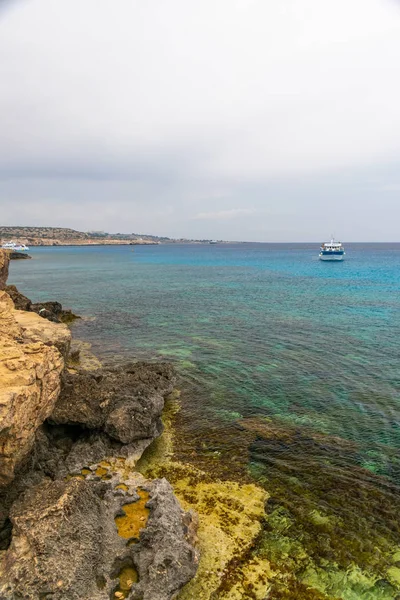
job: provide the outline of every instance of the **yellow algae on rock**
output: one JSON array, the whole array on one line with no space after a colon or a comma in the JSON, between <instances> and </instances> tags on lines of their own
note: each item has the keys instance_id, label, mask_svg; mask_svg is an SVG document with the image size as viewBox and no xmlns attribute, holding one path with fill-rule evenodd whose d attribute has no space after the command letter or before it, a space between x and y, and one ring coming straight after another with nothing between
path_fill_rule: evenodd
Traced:
<instances>
[{"instance_id":1,"label":"yellow algae on rock","mask_svg":"<svg viewBox=\"0 0 400 600\"><path fill-rule=\"evenodd\" d=\"M95 473L98 477L102 477L102 478L108 474L108 469L104 468L99 466L96 470Z\"/></svg>"},{"instance_id":2,"label":"yellow algae on rock","mask_svg":"<svg viewBox=\"0 0 400 600\"><path fill-rule=\"evenodd\" d=\"M117 527L119 536L128 539L134 538L139 539L140 530L146 527L146 526L150 511L146 506L149 499L149 494L144 490L139 488L137 492L140 497L138 501L125 504L122 508L124 515L115 517L115 522Z\"/></svg>"},{"instance_id":3,"label":"yellow algae on rock","mask_svg":"<svg viewBox=\"0 0 400 600\"><path fill-rule=\"evenodd\" d=\"M114 488L117 490L122 490L126 492L127 492L129 488L128 487L126 484L122 483L120 484L119 484Z\"/></svg>"},{"instance_id":4,"label":"yellow algae on rock","mask_svg":"<svg viewBox=\"0 0 400 600\"><path fill-rule=\"evenodd\" d=\"M149 478L166 477L171 484L183 510L193 509L198 513L199 519L198 539L201 555L198 572L194 579L186 585L178 595L177 600L204 600L215 599L238 600L246 597L243 590L251 591L250 597L256 600L264 600L269 586L268 582L270 574L269 563L266 559L257 558L250 561L250 550L260 532L265 515L264 506L268 496L265 490L253 484L241 485L235 482L215 480L202 471L192 466L172 461L174 441L173 420L180 407L174 398L166 404L163 415L164 432L146 451L136 467L142 474Z\"/></svg>"},{"instance_id":5,"label":"yellow algae on rock","mask_svg":"<svg viewBox=\"0 0 400 600\"><path fill-rule=\"evenodd\" d=\"M173 455L173 419L180 409L180 405L178 401L180 394L180 390L176 389L165 399L164 409L161 417L163 425L163 430L160 436L156 438L148 448L144 452L142 456L137 463L135 469L142 473L148 470L168 463Z\"/></svg>"},{"instance_id":6,"label":"yellow algae on rock","mask_svg":"<svg viewBox=\"0 0 400 600\"><path fill-rule=\"evenodd\" d=\"M119 583L118 587L114 593L114 597L116 600L120 599L127 598L132 587L132 585L138 581L138 574L136 570L132 565L123 567L118 575Z\"/></svg>"},{"instance_id":7,"label":"yellow algae on rock","mask_svg":"<svg viewBox=\"0 0 400 600\"><path fill-rule=\"evenodd\" d=\"M153 477L166 477L170 482L183 510L194 509L199 515L198 539L201 556L197 574L176 597L180 600L208 600L215 597L233 600L243 598L243 589L252 589L252 599L262 600L268 587L269 563L265 560L254 560L251 565L247 565L249 558L248 554L260 531L265 514L264 505L268 496L265 490L253 484L242 485L229 481L213 481L203 472L193 467L179 463L173 462L150 469L149 475Z\"/></svg>"}]
</instances>

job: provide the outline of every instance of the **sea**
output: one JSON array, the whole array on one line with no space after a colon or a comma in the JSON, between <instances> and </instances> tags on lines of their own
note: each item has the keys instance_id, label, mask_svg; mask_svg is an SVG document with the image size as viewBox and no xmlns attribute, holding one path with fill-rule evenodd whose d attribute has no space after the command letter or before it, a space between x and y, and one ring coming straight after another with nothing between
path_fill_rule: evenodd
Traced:
<instances>
[{"instance_id":1,"label":"sea","mask_svg":"<svg viewBox=\"0 0 400 600\"><path fill-rule=\"evenodd\" d=\"M268 490L267 519L254 552L269 559L276 570L287 575L278 578L269 598L391 600L400 599L400 244L345 243L346 260L333 263L318 261L319 244L289 244L224 243L133 246L31 247L32 260L13 261L9 281L34 301L57 300L82 317L72 326L74 336L92 344L92 351L108 364L133 359L174 361L180 376L181 406L176 425L179 432L177 454L220 477L254 482Z\"/></svg>"}]
</instances>

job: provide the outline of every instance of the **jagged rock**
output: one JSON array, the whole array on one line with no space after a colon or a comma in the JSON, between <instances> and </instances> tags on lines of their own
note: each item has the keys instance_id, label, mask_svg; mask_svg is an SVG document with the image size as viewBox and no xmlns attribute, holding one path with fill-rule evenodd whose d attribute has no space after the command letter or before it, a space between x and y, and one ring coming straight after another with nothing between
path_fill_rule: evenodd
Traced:
<instances>
[{"instance_id":1,"label":"jagged rock","mask_svg":"<svg viewBox=\"0 0 400 600\"><path fill-rule=\"evenodd\" d=\"M50 415L60 392L60 375L64 367L64 361L60 350L65 354L69 348L70 332L66 326L46 322L35 314L15 310L12 300L5 292L0 292L0 486L9 484L14 477L15 468L22 463L32 449L35 439L35 433L38 428Z\"/></svg>"},{"instance_id":2,"label":"jagged rock","mask_svg":"<svg viewBox=\"0 0 400 600\"><path fill-rule=\"evenodd\" d=\"M147 481L137 473L122 481L120 475L115 474L107 481L103 481L93 472L84 480L73 478L68 481L46 481L30 489L14 503L11 513L13 532L12 542L3 560L0 577L0 597L4 600L50 598L54 600L105 600L124 597L133 600L171 600L179 589L193 577L197 569L198 556L193 546L196 523L194 514L183 512L173 494L172 488L166 480Z\"/></svg>"},{"instance_id":3,"label":"jagged rock","mask_svg":"<svg viewBox=\"0 0 400 600\"><path fill-rule=\"evenodd\" d=\"M67 326L63 324L49 323L49 321L40 318L37 314L30 312L15 310L14 317L21 330L21 336L24 341L33 342L40 342L47 346L55 346L60 352L65 360L69 351L71 340L71 333Z\"/></svg>"},{"instance_id":4,"label":"jagged rock","mask_svg":"<svg viewBox=\"0 0 400 600\"><path fill-rule=\"evenodd\" d=\"M176 591L181 588L194 576L197 569L198 557L194 549L195 535L197 528L197 516L193 512L183 514L169 484L166 479L156 480L152 483L154 491L147 505L151 511L147 526L141 534L139 544L132 546L132 556L139 575L139 582L134 587L130 596L131 600L165 600L173 597Z\"/></svg>"},{"instance_id":5,"label":"jagged rock","mask_svg":"<svg viewBox=\"0 0 400 600\"><path fill-rule=\"evenodd\" d=\"M10 260L30 259L32 258L32 257L24 252L10 252Z\"/></svg>"},{"instance_id":6,"label":"jagged rock","mask_svg":"<svg viewBox=\"0 0 400 600\"><path fill-rule=\"evenodd\" d=\"M10 296L14 303L16 309L21 310L30 311L32 303L31 300L18 291L15 285L8 285L4 288L6 293Z\"/></svg>"},{"instance_id":7,"label":"jagged rock","mask_svg":"<svg viewBox=\"0 0 400 600\"><path fill-rule=\"evenodd\" d=\"M21 310L35 312L40 316L56 323L70 323L80 318L68 309L63 309L62 305L59 302L51 301L40 303L34 303L17 289L15 285L7 285L4 289L9 294L13 301L16 309Z\"/></svg>"},{"instance_id":8,"label":"jagged rock","mask_svg":"<svg viewBox=\"0 0 400 600\"><path fill-rule=\"evenodd\" d=\"M48 302L36 303L31 303L30 310L37 313L42 317L54 322L59 323L70 323L77 319L81 318L70 311L72 310L67 309L63 309L62 305L58 302L54 301L46 301Z\"/></svg>"},{"instance_id":9,"label":"jagged rock","mask_svg":"<svg viewBox=\"0 0 400 600\"><path fill-rule=\"evenodd\" d=\"M103 507L95 486L90 486L81 481L75 479L68 482L56 481L48 481L27 490L23 496L14 504L10 515L13 526L13 537L11 545L4 558L0 580L0 597L5 600L18 598L33 599L48 597L53 599L69 598L73 600L85 597L101 598L97 589L95 574L100 571L102 539Z\"/></svg>"},{"instance_id":10,"label":"jagged rock","mask_svg":"<svg viewBox=\"0 0 400 600\"><path fill-rule=\"evenodd\" d=\"M162 431L160 418L164 405L164 398L173 390L176 379L173 367L167 363L146 363L138 362L119 367L98 370L91 373L82 371L76 374L66 373L63 378L62 391L51 416L51 423L60 424L81 425L89 429L102 430L112 438L124 444L128 444L143 439L154 439Z\"/></svg>"},{"instance_id":11,"label":"jagged rock","mask_svg":"<svg viewBox=\"0 0 400 600\"><path fill-rule=\"evenodd\" d=\"M123 444L112 439L105 432L93 431L71 426L54 426L47 424L37 431L35 445L33 451L33 466L53 479L63 478L71 474L79 474L82 468L93 463L99 462L103 459L117 456L126 458L130 468L133 468L151 442L153 438L144 438L128 444Z\"/></svg>"},{"instance_id":12,"label":"jagged rock","mask_svg":"<svg viewBox=\"0 0 400 600\"><path fill-rule=\"evenodd\" d=\"M161 414L166 396L173 390L175 379L173 367L167 364L132 363L119 367L100 369L92 373L65 374L61 396L61 375L70 346L70 331L65 325L48 322L60 319L61 304L34 305L11 285L8 289L19 311L6 291L0 292L0 600L66 600L105 600L123 598L134 600L172 600L181 587L193 577L197 569L198 556L193 546L196 527L196 516L182 511L167 480L148 481L130 470L147 446L161 431ZM8 257L0 251L0 286L5 287L8 266ZM123 463L120 471L103 467L110 456ZM117 525L129 517L128 534Z\"/></svg>"},{"instance_id":13,"label":"jagged rock","mask_svg":"<svg viewBox=\"0 0 400 600\"><path fill-rule=\"evenodd\" d=\"M9 253L2 249L0 249L0 290L4 290L7 280L8 276L9 264Z\"/></svg>"}]
</instances>

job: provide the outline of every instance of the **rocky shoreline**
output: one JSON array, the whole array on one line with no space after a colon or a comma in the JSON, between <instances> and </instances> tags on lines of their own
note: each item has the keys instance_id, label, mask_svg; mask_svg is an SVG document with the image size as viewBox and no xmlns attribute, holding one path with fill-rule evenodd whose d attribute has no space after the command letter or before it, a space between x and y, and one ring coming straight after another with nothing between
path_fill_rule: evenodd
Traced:
<instances>
[{"instance_id":1,"label":"rocky shoreline","mask_svg":"<svg viewBox=\"0 0 400 600\"><path fill-rule=\"evenodd\" d=\"M175 372L170 363L133 362L105 367L90 351L90 344L72 338L66 323L78 318L55 302L36 304L7 283L8 262L0 251L0 456L3 478L0 488L0 596L2 600L43 598L54 600L69 599L192 600L263 600L270 589L272 573L268 559L253 555L266 519L265 508L269 493L247 479L222 476L192 464L192 450L178 435L175 425L181 407ZM24 386L16 395L13 387Z\"/></svg>"},{"instance_id":2,"label":"rocky shoreline","mask_svg":"<svg viewBox=\"0 0 400 600\"><path fill-rule=\"evenodd\" d=\"M194 512L182 510L166 478L149 480L134 470L136 462L151 443L162 431L161 417L165 400L174 390L177 378L171 365L164 363L132 363L88 372L80 368L68 369L71 335L61 306L54 303L35 305L12 286L6 286L9 256L0 250L0 597L5 600L38 598L103 600L124 598L150 600L170 600L196 574L199 558L196 542L197 517Z\"/></svg>"}]
</instances>

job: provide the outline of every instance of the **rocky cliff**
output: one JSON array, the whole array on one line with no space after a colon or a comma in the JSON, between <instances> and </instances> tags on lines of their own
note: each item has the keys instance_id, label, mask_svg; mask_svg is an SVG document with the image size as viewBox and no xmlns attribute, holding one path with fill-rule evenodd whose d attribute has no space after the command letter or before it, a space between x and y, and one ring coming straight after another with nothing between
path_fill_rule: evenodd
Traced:
<instances>
[{"instance_id":1,"label":"rocky cliff","mask_svg":"<svg viewBox=\"0 0 400 600\"><path fill-rule=\"evenodd\" d=\"M10 297L4 291L0 293L0 478L0 486L10 483L14 477L15 470L29 454L33 447L36 429L50 416L60 392L60 378L70 341L70 333L66 325L57 325L43 319L34 313L17 312Z\"/></svg>"},{"instance_id":2,"label":"rocky cliff","mask_svg":"<svg viewBox=\"0 0 400 600\"><path fill-rule=\"evenodd\" d=\"M9 262L9 257L8 253L3 250L0 249L0 290L3 290L6 284L7 278L8 278Z\"/></svg>"},{"instance_id":3,"label":"rocky cliff","mask_svg":"<svg viewBox=\"0 0 400 600\"><path fill-rule=\"evenodd\" d=\"M0 293L0 596L3 600L48 598L56 599L102 600L127 598L131 600L170 600L196 574L199 554L195 548L196 516L182 510L168 482L164 479L151 481L134 472L133 467L145 449L162 431L161 415L166 397L173 390L176 377L169 364L130 363L116 367L97 369L90 373L77 368L70 372L66 368L71 338L67 325L50 321L43 312L33 313L28 298L27 310L18 310L4 289ZM6 288L8 257L0 250L1 287ZM14 289L14 299L23 303L18 291Z\"/></svg>"}]
</instances>

